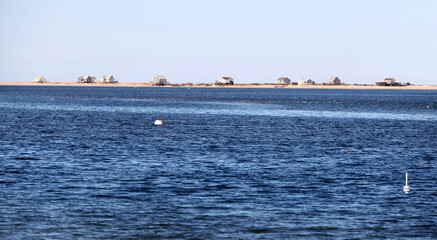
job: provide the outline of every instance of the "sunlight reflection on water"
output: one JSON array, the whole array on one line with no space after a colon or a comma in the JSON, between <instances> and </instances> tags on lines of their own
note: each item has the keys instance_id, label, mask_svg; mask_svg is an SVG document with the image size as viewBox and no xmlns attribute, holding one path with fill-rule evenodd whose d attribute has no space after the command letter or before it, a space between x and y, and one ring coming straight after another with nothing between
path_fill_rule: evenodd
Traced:
<instances>
[{"instance_id":1,"label":"sunlight reflection on water","mask_svg":"<svg viewBox=\"0 0 437 240\"><path fill-rule=\"evenodd\" d=\"M20 109L34 109L56 111L80 111L103 112L120 112L145 114L149 113L154 114L167 114L171 113L178 114L192 114L196 115L200 114L238 116L256 116L279 117L306 117L329 118L346 118L371 119L406 120L437 121L437 114L418 114L396 113L367 112L329 111L305 110L295 110L285 109L278 105L239 103L221 103L209 102L208 105L218 105L226 108L205 108L205 104L203 101L201 105L175 107L166 105L144 106L89 106L76 104L74 105L66 105L26 103L0 103L0 107Z\"/></svg>"}]
</instances>

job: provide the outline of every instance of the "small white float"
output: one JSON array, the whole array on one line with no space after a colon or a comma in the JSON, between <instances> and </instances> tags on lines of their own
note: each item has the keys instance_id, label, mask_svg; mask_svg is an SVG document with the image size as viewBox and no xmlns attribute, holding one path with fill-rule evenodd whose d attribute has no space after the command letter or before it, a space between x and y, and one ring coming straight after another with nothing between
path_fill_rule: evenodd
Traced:
<instances>
[{"instance_id":1,"label":"small white float","mask_svg":"<svg viewBox=\"0 0 437 240\"><path fill-rule=\"evenodd\" d=\"M406 194L407 193L410 191L410 187L408 185L408 173L406 173L406 184L403 188L403 190Z\"/></svg>"},{"instance_id":2,"label":"small white float","mask_svg":"<svg viewBox=\"0 0 437 240\"><path fill-rule=\"evenodd\" d=\"M154 124L155 126L159 126L163 125L163 123L161 119L159 118L156 120L155 120Z\"/></svg>"}]
</instances>

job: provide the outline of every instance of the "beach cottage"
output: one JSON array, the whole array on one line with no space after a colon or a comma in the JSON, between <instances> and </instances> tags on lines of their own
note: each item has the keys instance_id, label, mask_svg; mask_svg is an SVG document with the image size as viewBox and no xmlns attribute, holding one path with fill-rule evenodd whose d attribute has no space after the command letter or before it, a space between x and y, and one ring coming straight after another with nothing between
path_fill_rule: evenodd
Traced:
<instances>
[{"instance_id":1,"label":"beach cottage","mask_svg":"<svg viewBox=\"0 0 437 240\"><path fill-rule=\"evenodd\" d=\"M95 80L96 78L92 76L86 75L82 75L84 76L79 76L78 79L78 81L76 82L81 83L95 83Z\"/></svg>"},{"instance_id":2,"label":"beach cottage","mask_svg":"<svg viewBox=\"0 0 437 240\"><path fill-rule=\"evenodd\" d=\"M298 85L314 85L315 83L314 81L310 79L303 78L298 81Z\"/></svg>"},{"instance_id":3,"label":"beach cottage","mask_svg":"<svg viewBox=\"0 0 437 240\"><path fill-rule=\"evenodd\" d=\"M106 76L102 76L99 80L99 82L104 83L117 83L117 82L113 76L111 75L104 75Z\"/></svg>"},{"instance_id":4,"label":"beach cottage","mask_svg":"<svg viewBox=\"0 0 437 240\"><path fill-rule=\"evenodd\" d=\"M384 81L388 86L394 86L396 81L395 82L395 78L385 78Z\"/></svg>"},{"instance_id":5,"label":"beach cottage","mask_svg":"<svg viewBox=\"0 0 437 240\"><path fill-rule=\"evenodd\" d=\"M330 85L340 85L341 83L340 79L338 77L332 76L334 77L330 77L328 80L327 84Z\"/></svg>"},{"instance_id":6,"label":"beach cottage","mask_svg":"<svg viewBox=\"0 0 437 240\"><path fill-rule=\"evenodd\" d=\"M163 75L157 75L155 76L154 77L152 83L152 85L156 85L161 86L168 84L166 77Z\"/></svg>"},{"instance_id":7,"label":"beach cottage","mask_svg":"<svg viewBox=\"0 0 437 240\"><path fill-rule=\"evenodd\" d=\"M231 77L222 77L214 83L217 85L233 85L234 83L234 79Z\"/></svg>"},{"instance_id":8,"label":"beach cottage","mask_svg":"<svg viewBox=\"0 0 437 240\"><path fill-rule=\"evenodd\" d=\"M45 79L43 76L38 76L40 77L35 78L33 82L36 83L47 83L46 77Z\"/></svg>"},{"instance_id":9,"label":"beach cottage","mask_svg":"<svg viewBox=\"0 0 437 240\"><path fill-rule=\"evenodd\" d=\"M277 79L275 84L280 85L287 85L291 83L289 82L291 82L289 78L285 77L281 77Z\"/></svg>"}]
</instances>

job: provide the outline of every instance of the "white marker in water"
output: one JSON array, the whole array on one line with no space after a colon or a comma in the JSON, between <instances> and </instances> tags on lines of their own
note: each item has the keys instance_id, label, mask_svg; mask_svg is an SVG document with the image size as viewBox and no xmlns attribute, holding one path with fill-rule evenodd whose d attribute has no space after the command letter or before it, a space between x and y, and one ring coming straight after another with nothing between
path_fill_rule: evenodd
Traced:
<instances>
[{"instance_id":1,"label":"white marker in water","mask_svg":"<svg viewBox=\"0 0 437 240\"><path fill-rule=\"evenodd\" d=\"M410 191L410 187L408 185L408 173L406 173L406 184L403 188L403 190L406 194L407 193Z\"/></svg>"},{"instance_id":2,"label":"white marker in water","mask_svg":"<svg viewBox=\"0 0 437 240\"><path fill-rule=\"evenodd\" d=\"M154 125L159 126L163 125L163 123L161 119L159 117L154 123Z\"/></svg>"}]
</instances>

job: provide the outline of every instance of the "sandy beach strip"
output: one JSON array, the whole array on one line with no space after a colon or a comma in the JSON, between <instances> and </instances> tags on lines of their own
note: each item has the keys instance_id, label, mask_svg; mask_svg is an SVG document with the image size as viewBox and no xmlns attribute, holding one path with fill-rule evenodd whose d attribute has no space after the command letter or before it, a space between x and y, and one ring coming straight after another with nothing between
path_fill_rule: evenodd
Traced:
<instances>
[{"instance_id":1,"label":"sandy beach strip","mask_svg":"<svg viewBox=\"0 0 437 240\"><path fill-rule=\"evenodd\" d=\"M241 84L212 86L211 84L186 83L176 84L170 84L163 86L155 86L150 83L80 83L58 82L44 83L22 82L0 82L0 86L51 86L74 87L167 87L174 88L178 87L189 88L266 88L289 89L365 89L372 90L370 89L395 90L437 90L437 85L420 85L398 86L381 86L358 84L327 85L304 85L300 86L296 85L285 85L263 84Z\"/></svg>"}]
</instances>

